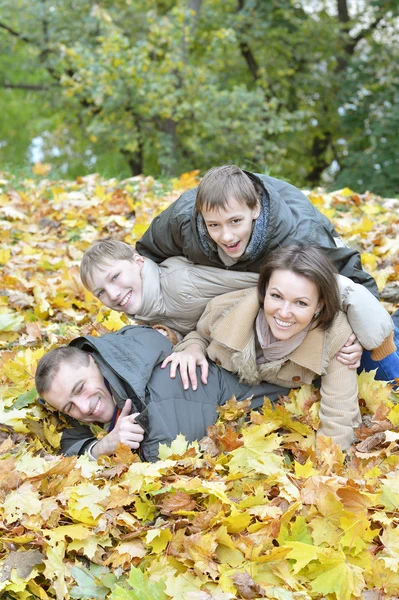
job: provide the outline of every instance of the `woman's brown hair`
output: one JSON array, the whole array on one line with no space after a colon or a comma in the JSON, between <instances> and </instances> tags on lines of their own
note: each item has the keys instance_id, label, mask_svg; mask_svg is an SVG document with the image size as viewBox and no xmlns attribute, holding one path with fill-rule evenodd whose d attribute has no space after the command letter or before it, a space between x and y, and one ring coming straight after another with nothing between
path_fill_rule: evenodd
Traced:
<instances>
[{"instance_id":1,"label":"woman's brown hair","mask_svg":"<svg viewBox=\"0 0 399 600\"><path fill-rule=\"evenodd\" d=\"M337 280L337 272L334 264L326 255L321 248L314 245L307 245L301 242L294 242L287 246L276 249L266 257L261 267L258 283L258 296L261 308L264 304L266 290L273 272L277 270L286 270L305 277L314 283L318 289L319 301L323 301L323 306L318 316L314 318L314 325L324 330L328 329L341 307L340 296Z\"/></svg>"}]
</instances>

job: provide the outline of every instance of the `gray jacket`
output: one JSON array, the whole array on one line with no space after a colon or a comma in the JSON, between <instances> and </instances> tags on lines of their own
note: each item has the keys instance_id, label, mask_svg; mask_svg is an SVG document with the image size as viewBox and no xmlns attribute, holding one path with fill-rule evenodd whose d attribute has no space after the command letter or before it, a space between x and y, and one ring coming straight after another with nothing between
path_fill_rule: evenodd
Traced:
<instances>
[{"instance_id":1,"label":"gray jacket","mask_svg":"<svg viewBox=\"0 0 399 600\"><path fill-rule=\"evenodd\" d=\"M160 364L172 351L172 345L169 340L158 332L148 327L128 326L116 332L98 337L86 336L75 339L71 344L91 353L109 386L116 404L121 408L129 397L132 401L132 413L137 412L141 414L135 419L144 429L146 433L140 448L141 457L148 461L157 461L159 444L170 444L180 432L184 435L189 442L200 439L206 434L207 427L213 424L217 417L216 406L222 405L235 394L239 401L252 396L252 408L261 407L265 395L273 400L289 391L285 388L265 383L253 386L240 383L237 377L211 362L209 366L208 385L199 382L197 390L184 390L179 375L173 380L169 375L169 368L161 369ZM61 450L65 455L82 454L95 439L89 427L75 420L71 420L72 428L63 430L61 442Z\"/></svg>"},{"instance_id":2,"label":"gray jacket","mask_svg":"<svg viewBox=\"0 0 399 600\"><path fill-rule=\"evenodd\" d=\"M304 240L317 244L326 250L329 257L335 264L339 273L365 286L378 298L378 290L374 279L362 269L359 253L355 250L345 246L329 220L317 210L300 190L285 182L271 177L245 172L249 177L261 187L268 200L269 212L267 228L264 234L264 243L257 255L250 259L240 260L234 264L234 270L259 272L263 257L272 250L291 241L299 241ZM136 245L137 252L159 263L169 257L182 255L194 263L222 268L226 268L216 251L204 252L200 243L196 221L195 203L197 187L186 192L153 220L149 228Z\"/></svg>"}]
</instances>

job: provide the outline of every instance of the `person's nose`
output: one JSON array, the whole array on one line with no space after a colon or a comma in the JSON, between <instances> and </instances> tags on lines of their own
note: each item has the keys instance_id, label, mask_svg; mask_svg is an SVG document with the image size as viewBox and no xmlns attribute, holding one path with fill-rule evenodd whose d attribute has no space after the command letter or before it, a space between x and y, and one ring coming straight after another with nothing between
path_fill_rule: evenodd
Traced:
<instances>
[{"instance_id":1,"label":"person's nose","mask_svg":"<svg viewBox=\"0 0 399 600\"><path fill-rule=\"evenodd\" d=\"M221 241L226 244L231 242L233 239L233 234L230 227L228 226L224 227L223 226L221 233Z\"/></svg>"},{"instance_id":2,"label":"person's nose","mask_svg":"<svg viewBox=\"0 0 399 600\"><path fill-rule=\"evenodd\" d=\"M110 299L113 301L115 301L119 299L121 293L119 287L114 285L109 285L106 290Z\"/></svg>"},{"instance_id":3,"label":"person's nose","mask_svg":"<svg viewBox=\"0 0 399 600\"><path fill-rule=\"evenodd\" d=\"M281 318L288 318L292 316L291 303L285 300L279 310L279 315L280 313Z\"/></svg>"},{"instance_id":4,"label":"person's nose","mask_svg":"<svg viewBox=\"0 0 399 600\"><path fill-rule=\"evenodd\" d=\"M75 402L77 405L81 414L86 415L90 413L91 409L90 398L88 397L78 397Z\"/></svg>"}]
</instances>

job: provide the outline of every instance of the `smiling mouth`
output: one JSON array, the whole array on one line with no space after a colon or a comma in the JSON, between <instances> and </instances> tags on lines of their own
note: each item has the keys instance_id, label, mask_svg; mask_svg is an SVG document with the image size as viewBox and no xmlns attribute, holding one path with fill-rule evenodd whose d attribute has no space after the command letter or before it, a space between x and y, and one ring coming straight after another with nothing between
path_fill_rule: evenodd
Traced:
<instances>
[{"instance_id":1,"label":"smiling mouth","mask_svg":"<svg viewBox=\"0 0 399 600\"><path fill-rule=\"evenodd\" d=\"M290 323L279 319L275 317L275 321L278 326L282 328L288 329L290 327L294 325L294 323Z\"/></svg>"},{"instance_id":2,"label":"smiling mouth","mask_svg":"<svg viewBox=\"0 0 399 600\"><path fill-rule=\"evenodd\" d=\"M224 248L228 251L226 252L234 252L238 250L240 243L240 241L236 242L237 243L226 245L228 244L223 244Z\"/></svg>"},{"instance_id":3,"label":"smiling mouth","mask_svg":"<svg viewBox=\"0 0 399 600\"><path fill-rule=\"evenodd\" d=\"M119 304L122 308L123 307L129 302L132 295L132 291L129 291L122 300Z\"/></svg>"},{"instance_id":4,"label":"smiling mouth","mask_svg":"<svg viewBox=\"0 0 399 600\"><path fill-rule=\"evenodd\" d=\"M96 416L100 411L102 403L102 398L100 397L97 402L94 408L91 413L94 416Z\"/></svg>"}]
</instances>

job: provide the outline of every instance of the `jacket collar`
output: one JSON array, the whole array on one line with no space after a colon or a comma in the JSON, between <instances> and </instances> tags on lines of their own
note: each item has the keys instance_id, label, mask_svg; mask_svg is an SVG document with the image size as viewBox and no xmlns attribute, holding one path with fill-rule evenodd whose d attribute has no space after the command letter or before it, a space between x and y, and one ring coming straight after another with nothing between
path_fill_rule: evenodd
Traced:
<instances>
[{"instance_id":1,"label":"jacket collar","mask_svg":"<svg viewBox=\"0 0 399 600\"><path fill-rule=\"evenodd\" d=\"M134 315L137 319L144 318L151 319L155 317L162 318L165 314L166 311L165 302L161 287L161 271L159 266L155 262L148 258L145 258L143 268L141 273L142 279L142 302L139 314Z\"/></svg>"},{"instance_id":2,"label":"jacket collar","mask_svg":"<svg viewBox=\"0 0 399 600\"><path fill-rule=\"evenodd\" d=\"M257 289L254 288L227 314L220 320L212 333L212 339L235 351L242 352L250 342L254 339L255 331L255 320L259 310L259 305L257 293ZM324 358L324 349L326 332L318 328L309 331L301 345L297 348L289 355L289 359L298 365L310 370L319 375L323 372Z\"/></svg>"}]
</instances>

